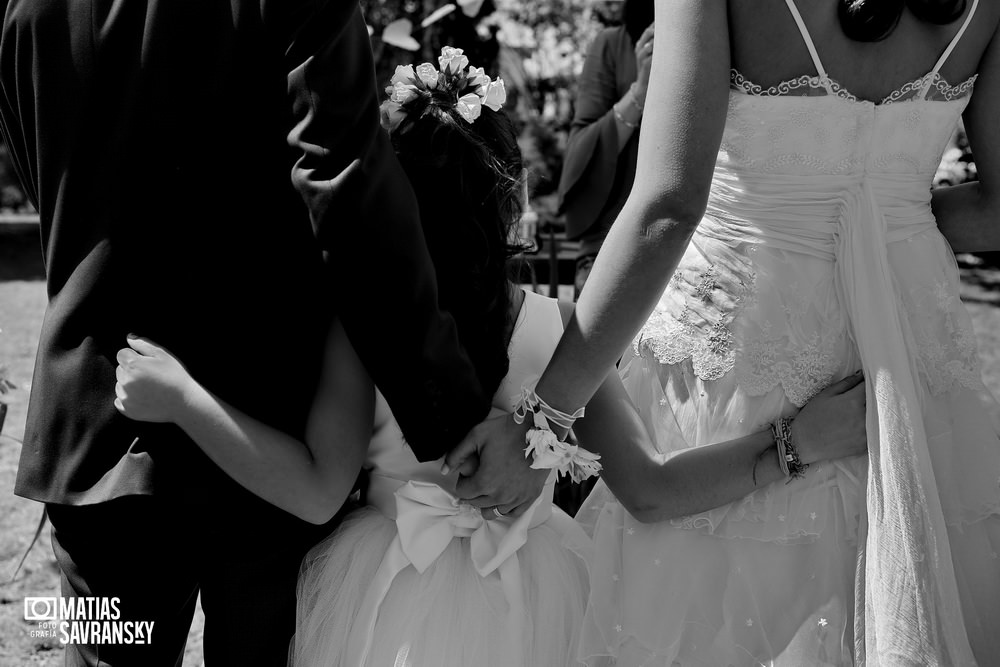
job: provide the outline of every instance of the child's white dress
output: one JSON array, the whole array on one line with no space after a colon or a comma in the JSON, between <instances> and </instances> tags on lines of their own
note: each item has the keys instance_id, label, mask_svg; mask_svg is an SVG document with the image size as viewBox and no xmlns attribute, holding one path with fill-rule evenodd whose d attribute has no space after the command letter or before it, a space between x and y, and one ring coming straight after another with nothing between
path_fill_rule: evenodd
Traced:
<instances>
[{"instance_id":1,"label":"child's white dress","mask_svg":"<svg viewBox=\"0 0 1000 667\"><path fill-rule=\"evenodd\" d=\"M587 598L587 571L582 557L591 543L580 527L552 503L553 478L528 512L516 519L484 520L479 511L452 496L457 475L442 476L439 462L420 463L408 448L396 423L390 419L373 437L366 466L370 469L369 506L350 515L331 537L310 550L299 579L297 622L291 664L314 667L557 667L572 665ZM512 411L523 383L537 379L548 362L564 329L557 301L527 292L509 345L510 369L494 398L492 416Z\"/></svg>"}]
</instances>

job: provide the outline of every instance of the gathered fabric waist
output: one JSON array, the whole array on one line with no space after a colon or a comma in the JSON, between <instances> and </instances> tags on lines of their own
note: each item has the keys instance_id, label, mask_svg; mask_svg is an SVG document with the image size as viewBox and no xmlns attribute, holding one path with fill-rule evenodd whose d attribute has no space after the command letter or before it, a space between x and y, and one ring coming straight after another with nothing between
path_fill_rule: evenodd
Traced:
<instances>
[{"instance_id":1,"label":"gathered fabric waist","mask_svg":"<svg viewBox=\"0 0 1000 667\"><path fill-rule=\"evenodd\" d=\"M849 227L870 224L885 225L879 236L890 245L937 228L930 204L930 178L925 175L910 174L800 175L743 173L719 169L715 174L705 216L696 233L730 245L755 243L806 254L831 261L836 257L838 244ZM852 215L861 199L869 199L876 203L880 214L877 218Z\"/></svg>"}]
</instances>

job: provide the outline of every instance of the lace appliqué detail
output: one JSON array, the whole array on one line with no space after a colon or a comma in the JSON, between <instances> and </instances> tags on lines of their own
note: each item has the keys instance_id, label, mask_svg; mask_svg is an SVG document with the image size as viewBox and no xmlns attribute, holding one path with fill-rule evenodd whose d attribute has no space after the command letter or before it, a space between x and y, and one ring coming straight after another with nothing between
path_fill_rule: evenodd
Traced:
<instances>
[{"instance_id":1,"label":"lace appliqu\u00e9 detail","mask_svg":"<svg viewBox=\"0 0 1000 667\"><path fill-rule=\"evenodd\" d=\"M748 396L762 396L780 387L790 402L801 407L843 372L843 362L848 351L847 323L841 310L832 307L833 278L795 280L777 278L772 266L775 257L763 258L767 277L760 277L755 267L758 245L725 251L700 237L698 252L718 260L713 264L690 254L679 266L665 292L634 343L635 355L653 357L660 364L671 366L690 360L692 373L703 381L718 380L733 370L734 380Z\"/></svg>"},{"instance_id":2,"label":"lace appliqu\u00e9 detail","mask_svg":"<svg viewBox=\"0 0 1000 667\"><path fill-rule=\"evenodd\" d=\"M764 395L780 385L789 401L799 407L803 406L822 389L832 383L841 365L837 357L838 345L843 339L842 335L822 336L818 333L803 341L794 341L785 336L777 337L759 337L744 341L737 359L737 381L747 394L754 396Z\"/></svg>"},{"instance_id":3,"label":"lace appliqu\u00e9 detail","mask_svg":"<svg viewBox=\"0 0 1000 667\"><path fill-rule=\"evenodd\" d=\"M938 283L931 294L925 289L916 294L912 292L909 299L904 302L917 347L917 359L920 372L924 375L932 394L939 395L958 387L978 391L984 388L974 332L961 304L955 288L947 283ZM928 313L933 313L933 320L926 319Z\"/></svg>"},{"instance_id":4,"label":"lace appliqu\u00e9 detail","mask_svg":"<svg viewBox=\"0 0 1000 667\"><path fill-rule=\"evenodd\" d=\"M678 364L690 358L695 375L705 380L719 379L732 369L735 364L734 339L724 320L720 319L711 328L708 336L689 321L688 311L683 312L678 319L667 313L660 311L650 317L634 344L636 354L641 355L643 349L648 350L659 363L669 365Z\"/></svg>"},{"instance_id":5,"label":"lace appliqu\u00e9 detail","mask_svg":"<svg viewBox=\"0 0 1000 667\"><path fill-rule=\"evenodd\" d=\"M753 292L752 286L741 280L737 282L726 279L714 266L710 265L697 273L692 272L682 279L680 271L674 273L667 290L683 301L683 306L672 308L662 303L656 307L634 342L635 353L641 357L644 350L652 355L660 364L676 365L690 358L693 372L706 381L719 379L734 368L736 359L736 341L730 325L738 311L746 304Z\"/></svg>"}]
</instances>

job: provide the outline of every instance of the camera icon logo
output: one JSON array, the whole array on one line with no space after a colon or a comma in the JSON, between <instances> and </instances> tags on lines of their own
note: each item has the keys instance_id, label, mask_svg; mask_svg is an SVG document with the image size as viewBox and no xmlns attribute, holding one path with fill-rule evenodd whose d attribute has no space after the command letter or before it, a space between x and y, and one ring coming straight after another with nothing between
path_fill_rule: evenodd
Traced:
<instances>
[{"instance_id":1,"label":"camera icon logo","mask_svg":"<svg viewBox=\"0 0 1000 667\"><path fill-rule=\"evenodd\" d=\"M58 609L57 598L53 597L24 597L24 617L26 621L53 621L57 620Z\"/></svg>"}]
</instances>

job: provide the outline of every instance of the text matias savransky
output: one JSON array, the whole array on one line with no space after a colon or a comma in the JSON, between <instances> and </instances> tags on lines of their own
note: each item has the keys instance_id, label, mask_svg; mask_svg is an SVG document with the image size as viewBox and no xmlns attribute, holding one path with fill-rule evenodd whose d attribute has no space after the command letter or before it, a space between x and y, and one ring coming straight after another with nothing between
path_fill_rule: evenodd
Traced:
<instances>
[{"instance_id":1,"label":"text matias savransky","mask_svg":"<svg viewBox=\"0 0 1000 667\"><path fill-rule=\"evenodd\" d=\"M37 622L37 629L31 629L31 637L55 637L62 644L91 645L124 644L151 644L154 621L121 620L121 600L117 597L84 597L58 598L27 597L25 601L25 620Z\"/></svg>"}]
</instances>

